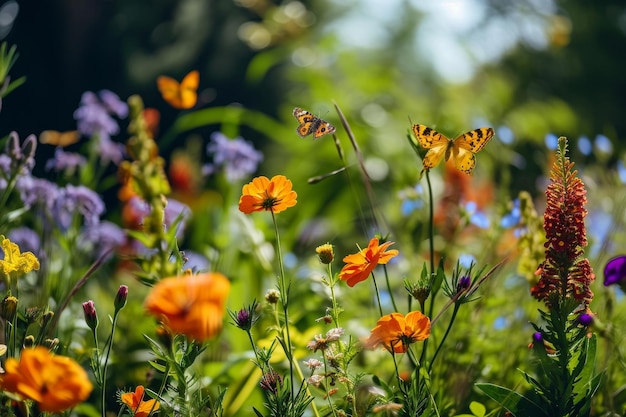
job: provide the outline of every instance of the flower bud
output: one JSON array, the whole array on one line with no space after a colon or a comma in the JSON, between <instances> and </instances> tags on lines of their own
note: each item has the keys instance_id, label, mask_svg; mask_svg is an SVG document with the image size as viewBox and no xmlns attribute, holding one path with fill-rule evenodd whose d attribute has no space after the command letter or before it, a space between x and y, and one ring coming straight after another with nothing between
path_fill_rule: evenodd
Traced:
<instances>
[{"instance_id":1,"label":"flower bud","mask_svg":"<svg viewBox=\"0 0 626 417\"><path fill-rule=\"evenodd\" d=\"M4 319L8 322L12 322L14 319L17 311L18 299L13 296L6 296L0 304L0 317Z\"/></svg>"},{"instance_id":2,"label":"flower bud","mask_svg":"<svg viewBox=\"0 0 626 417\"><path fill-rule=\"evenodd\" d=\"M316 252L321 263L325 264L329 264L333 261L334 257L334 247L330 243L326 243L316 248Z\"/></svg>"},{"instance_id":3,"label":"flower bud","mask_svg":"<svg viewBox=\"0 0 626 417\"><path fill-rule=\"evenodd\" d=\"M280 299L280 293L278 290L274 289L270 289L266 292L265 296L265 300L270 304L276 304Z\"/></svg>"},{"instance_id":4,"label":"flower bud","mask_svg":"<svg viewBox=\"0 0 626 417\"><path fill-rule=\"evenodd\" d=\"M94 332L98 325L98 321L97 314L94 302L90 300L82 304L86 323L91 330Z\"/></svg>"},{"instance_id":5,"label":"flower bud","mask_svg":"<svg viewBox=\"0 0 626 417\"><path fill-rule=\"evenodd\" d=\"M24 338L23 347L25 348L29 348L34 346L35 344L35 339L33 335L28 335Z\"/></svg>"},{"instance_id":6,"label":"flower bud","mask_svg":"<svg viewBox=\"0 0 626 417\"><path fill-rule=\"evenodd\" d=\"M122 309L126 304L128 293L128 286L122 284L119 288L114 301L115 310L118 311Z\"/></svg>"}]
</instances>

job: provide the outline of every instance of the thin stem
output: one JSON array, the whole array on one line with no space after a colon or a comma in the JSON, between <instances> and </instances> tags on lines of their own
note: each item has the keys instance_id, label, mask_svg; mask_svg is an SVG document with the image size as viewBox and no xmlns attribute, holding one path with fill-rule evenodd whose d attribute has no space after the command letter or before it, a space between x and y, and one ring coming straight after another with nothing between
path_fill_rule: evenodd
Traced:
<instances>
[{"instance_id":1,"label":"thin stem","mask_svg":"<svg viewBox=\"0 0 626 417\"><path fill-rule=\"evenodd\" d=\"M279 285L280 296L284 314L284 328L286 336L286 344L285 353L289 360L290 372L290 380L291 398L295 398L294 393L293 379L294 373L293 355L291 351L292 347L291 342L289 321L288 308L288 304L290 287L290 283L287 285L284 267L279 232L274 212L271 211L273 223L275 228L276 244L278 260L280 272L278 285Z\"/></svg>"},{"instance_id":2,"label":"thin stem","mask_svg":"<svg viewBox=\"0 0 626 417\"><path fill-rule=\"evenodd\" d=\"M433 355L429 365L428 372L430 374L432 370L434 362L443 346L445 341L451 330L457 314L461 303L456 303L453 310L448 326L434 354Z\"/></svg>"},{"instance_id":3,"label":"thin stem","mask_svg":"<svg viewBox=\"0 0 626 417\"><path fill-rule=\"evenodd\" d=\"M383 315L383 313L381 301L379 291L375 278L373 271L372 274L371 272L373 282L375 287L375 292L377 297L379 310L380 316L381 318Z\"/></svg>"},{"instance_id":4,"label":"thin stem","mask_svg":"<svg viewBox=\"0 0 626 417\"><path fill-rule=\"evenodd\" d=\"M106 417L106 379L108 364L109 359L112 348L116 326L117 319L119 311L120 310L116 310L113 316L112 326L111 333L107 342L106 347L106 353L104 362L102 366L102 372L101 395L101 399L102 417Z\"/></svg>"},{"instance_id":5,"label":"thin stem","mask_svg":"<svg viewBox=\"0 0 626 417\"><path fill-rule=\"evenodd\" d=\"M395 301L390 283L388 272L386 265L387 264L383 264L383 268L384 270L387 287L394 310L394 311L398 312L399 311Z\"/></svg>"},{"instance_id":6,"label":"thin stem","mask_svg":"<svg viewBox=\"0 0 626 417\"><path fill-rule=\"evenodd\" d=\"M333 276L332 271L332 266L330 263L327 265L328 271L329 280L328 280L331 293L331 297L332 307L333 310L331 315L336 327L338 328L340 327L339 322L339 314L338 307L334 290L334 286L335 286L337 282Z\"/></svg>"}]
</instances>

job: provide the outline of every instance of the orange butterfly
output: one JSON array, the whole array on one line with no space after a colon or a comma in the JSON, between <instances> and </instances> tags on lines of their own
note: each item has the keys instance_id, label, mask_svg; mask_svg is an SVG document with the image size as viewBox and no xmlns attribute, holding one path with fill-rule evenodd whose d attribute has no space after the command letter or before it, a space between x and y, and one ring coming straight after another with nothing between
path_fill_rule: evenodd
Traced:
<instances>
[{"instance_id":1,"label":"orange butterfly","mask_svg":"<svg viewBox=\"0 0 626 417\"><path fill-rule=\"evenodd\" d=\"M315 116L309 112L298 107L293 109L293 114L300 124L296 131L302 138L313 133L313 138L316 139L326 134L330 134L336 131L335 127L329 123Z\"/></svg>"},{"instance_id":2,"label":"orange butterfly","mask_svg":"<svg viewBox=\"0 0 626 417\"><path fill-rule=\"evenodd\" d=\"M493 137L494 133L493 128L480 128L467 132L452 140L438 132L424 125L415 124L412 128L414 134L420 146L428 150L423 160L424 169L428 170L438 165L443 158L446 161L452 158L457 169L470 175L476 164L475 158L475 154L481 150L489 141Z\"/></svg>"},{"instance_id":3,"label":"orange butterfly","mask_svg":"<svg viewBox=\"0 0 626 417\"><path fill-rule=\"evenodd\" d=\"M76 130L61 132L54 130L46 130L41 132L39 136L39 140L41 144L46 144L63 147L69 146L78 142L80 138L80 136Z\"/></svg>"},{"instance_id":4,"label":"orange butterfly","mask_svg":"<svg viewBox=\"0 0 626 417\"><path fill-rule=\"evenodd\" d=\"M157 79L157 86L164 100L169 103L172 107L179 109L188 109L194 107L197 101L197 91L199 84L199 72L195 70L187 74L180 83L171 77L163 76L159 76Z\"/></svg>"}]
</instances>

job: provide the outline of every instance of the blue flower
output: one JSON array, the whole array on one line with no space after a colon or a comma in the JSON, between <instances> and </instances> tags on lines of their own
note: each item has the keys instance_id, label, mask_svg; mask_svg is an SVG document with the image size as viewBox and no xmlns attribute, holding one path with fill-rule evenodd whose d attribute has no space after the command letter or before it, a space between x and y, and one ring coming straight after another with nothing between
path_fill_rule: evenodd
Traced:
<instances>
[{"instance_id":1,"label":"blue flower","mask_svg":"<svg viewBox=\"0 0 626 417\"><path fill-rule=\"evenodd\" d=\"M519 198L516 198L513 203L513 207L512 207L511 211L502 217L500 223L501 227L505 228L509 228L517 226L521 220L521 215L520 202Z\"/></svg>"},{"instance_id":2,"label":"blue flower","mask_svg":"<svg viewBox=\"0 0 626 417\"><path fill-rule=\"evenodd\" d=\"M259 164L263 159L263 154L255 149L251 144L240 137L230 140L223 134L219 132L215 132L211 135L210 142L207 146L207 154L213 157L213 163L204 165L202 169L204 175L212 175L222 168L225 173L226 177L229 181L235 181L243 179L252 174L256 171Z\"/></svg>"},{"instance_id":3,"label":"blue flower","mask_svg":"<svg viewBox=\"0 0 626 417\"><path fill-rule=\"evenodd\" d=\"M470 201L465 204L465 210L469 217L470 223L482 229L487 229L490 225L490 221L486 214L478 210L476 202Z\"/></svg>"}]
</instances>

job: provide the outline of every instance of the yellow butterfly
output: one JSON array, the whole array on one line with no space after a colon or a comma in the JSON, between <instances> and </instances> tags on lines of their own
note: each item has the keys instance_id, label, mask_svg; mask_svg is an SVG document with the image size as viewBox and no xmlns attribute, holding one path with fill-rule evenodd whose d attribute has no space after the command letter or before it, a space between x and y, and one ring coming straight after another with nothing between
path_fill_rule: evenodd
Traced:
<instances>
[{"instance_id":1,"label":"yellow butterfly","mask_svg":"<svg viewBox=\"0 0 626 417\"><path fill-rule=\"evenodd\" d=\"M199 84L199 72L195 70L187 74L180 83L171 77L163 76L159 76L157 79L157 86L164 100L169 103L172 107L179 109L188 109L194 107L197 101L197 91Z\"/></svg>"},{"instance_id":2,"label":"yellow butterfly","mask_svg":"<svg viewBox=\"0 0 626 417\"><path fill-rule=\"evenodd\" d=\"M324 135L333 133L337 130L331 124L317 117L309 112L298 107L293 109L293 114L300 124L296 131L302 138L313 133L313 138L316 139Z\"/></svg>"},{"instance_id":3,"label":"yellow butterfly","mask_svg":"<svg viewBox=\"0 0 626 417\"><path fill-rule=\"evenodd\" d=\"M54 130L46 130L41 132L39 136L39 140L41 144L46 144L63 147L69 146L78 142L80 138L79 134L76 130L61 132Z\"/></svg>"},{"instance_id":4,"label":"yellow butterfly","mask_svg":"<svg viewBox=\"0 0 626 417\"><path fill-rule=\"evenodd\" d=\"M442 159L448 160L452 157L456 168L465 173L470 175L476 164L475 154L484 148L494 134L493 128L480 128L467 132L452 140L440 133L424 125L415 124L412 128L414 134L420 146L428 150L423 160L424 169L428 170L438 165Z\"/></svg>"}]
</instances>

